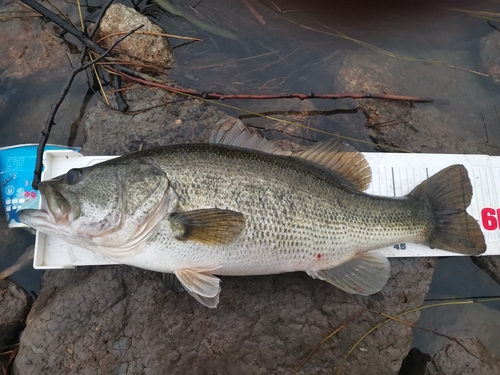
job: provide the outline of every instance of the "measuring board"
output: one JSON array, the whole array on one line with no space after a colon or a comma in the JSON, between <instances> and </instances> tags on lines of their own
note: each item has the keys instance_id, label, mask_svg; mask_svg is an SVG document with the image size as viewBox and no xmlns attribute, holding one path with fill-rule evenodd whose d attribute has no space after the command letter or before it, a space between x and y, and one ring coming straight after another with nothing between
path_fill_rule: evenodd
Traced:
<instances>
[{"instance_id":1,"label":"measuring board","mask_svg":"<svg viewBox=\"0 0 500 375\"><path fill-rule=\"evenodd\" d=\"M467 168L473 187L473 195L471 204L467 210L480 224L486 239L487 250L483 255L500 255L500 156L494 157L483 155L421 154L381 153L363 153L372 168L372 183L366 193L391 197L407 195L418 184L442 169L454 164L462 164ZM68 243L60 239L37 232L35 248L34 267L39 269L70 268L75 266L117 264L117 262L93 252ZM66 173L69 169L89 166L113 158L109 156L84 156L73 151L63 150L45 151L44 158L45 169L41 176L43 181ZM428 246L412 243L402 243L379 250L389 257L419 257L456 256L460 254L429 248ZM43 198L40 204L44 207Z\"/></svg>"}]
</instances>

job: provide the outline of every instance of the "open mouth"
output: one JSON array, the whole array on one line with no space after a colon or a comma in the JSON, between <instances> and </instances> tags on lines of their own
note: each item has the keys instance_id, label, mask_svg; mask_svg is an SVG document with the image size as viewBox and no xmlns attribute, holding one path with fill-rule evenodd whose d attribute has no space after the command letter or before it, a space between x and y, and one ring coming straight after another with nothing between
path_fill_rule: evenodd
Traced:
<instances>
[{"instance_id":1,"label":"open mouth","mask_svg":"<svg viewBox=\"0 0 500 375\"><path fill-rule=\"evenodd\" d=\"M40 183L40 191L45 202L47 206L47 210L41 210L45 211L45 215L50 216L52 223L60 225L63 224L67 224L69 219L69 215L71 211L71 205L68 199L60 193L58 189L50 182Z\"/></svg>"},{"instance_id":2,"label":"open mouth","mask_svg":"<svg viewBox=\"0 0 500 375\"><path fill-rule=\"evenodd\" d=\"M71 203L49 182L40 183L40 191L45 204L45 208L37 210L35 209L31 209L20 211L18 215L20 221L25 224L36 229L43 227L58 225L64 225L68 224L71 211Z\"/></svg>"},{"instance_id":3,"label":"open mouth","mask_svg":"<svg viewBox=\"0 0 500 375\"><path fill-rule=\"evenodd\" d=\"M35 229L40 229L41 227L54 225L56 223L53 216L46 210L28 209L19 211L18 216L20 222L29 226Z\"/></svg>"}]
</instances>

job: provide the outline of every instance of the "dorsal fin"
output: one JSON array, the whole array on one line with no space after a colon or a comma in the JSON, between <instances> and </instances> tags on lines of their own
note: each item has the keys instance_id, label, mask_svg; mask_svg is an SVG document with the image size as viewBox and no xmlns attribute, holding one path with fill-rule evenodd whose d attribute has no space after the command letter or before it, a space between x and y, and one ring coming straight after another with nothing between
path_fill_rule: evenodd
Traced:
<instances>
[{"instance_id":1,"label":"dorsal fin","mask_svg":"<svg viewBox=\"0 0 500 375\"><path fill-rule=\"evenodd\" d=\"M251 131L241 122L232 123L228 121L224 123L212 132L209 141L211 143L227 145L251 149L266 152L271 154L278 155L297 157L314 163L335 172L343 177L347 180L357 189L363 191L369 187L371 180L371 171L368 163L362 154L353 147L338 139L332 139L322 142L318 142L312 145L303 151L294 153L283 150L272 142L263 137L260 133Z\"/></svg>"},{"instance_id":2,"label":"dorsal fin","mask_svg":"<svg viewBox=\"0 0 500 375\"><path fill-rule=\"evenodd\" d=\"M221 125L218 129L215 129L211 134L209 141L211 143L227 145L251 149L277 155L283 155L287 156L293 154L289 151L285 151L283 150L272 142L263 137L263 135L256 131L252 131L239 121L233 124L229 120Z\"/></svg>"},{"instance_id":3,"label":"dorsal fin","mask_svg":"<svg viewBox=\"0 0 500 375\"><path fill-rule=\"evenodd\" d=\"M353 184L356 189L363 191L367 189L371 182L371 170L369 165L364 156L352 146L338 139L329 139L329 140L315 143L303 151L293 154L293 156L301 158L320 165L337 173Z\"/></svg>"}]
</instances>

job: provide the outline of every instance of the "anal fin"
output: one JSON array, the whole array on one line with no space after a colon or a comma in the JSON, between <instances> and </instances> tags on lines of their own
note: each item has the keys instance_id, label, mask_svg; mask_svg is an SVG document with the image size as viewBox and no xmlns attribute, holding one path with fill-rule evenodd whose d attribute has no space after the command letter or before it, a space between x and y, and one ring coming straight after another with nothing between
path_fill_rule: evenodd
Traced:
<instances>
[{"instance_id":1,"label":"anal fin","mask_svg":"<svg viewBox=\"0 0 500 375\"><path fill-rule=\"evenodd\" d=\"M387 258L382 254L375 252L365 252L357 255L337 267L331 269L315 271L306 271L311 277L323 280L349 293L364 295L370 295L379 292L385 285L390 276L390 264Z\"/></svg>"},{"instance_id":2,"label":"anal fin","mask_svg":"<svg viewBox=\"0 0 500 375\"><path fill-rule=\"evenodd\" d=\"M185 290L199 302L209 308L216 308L219 301L220 287L220 279L209 273L215 269L193 268L183 269L174 272L181 283Z\"/></svg>"}]
</instances>

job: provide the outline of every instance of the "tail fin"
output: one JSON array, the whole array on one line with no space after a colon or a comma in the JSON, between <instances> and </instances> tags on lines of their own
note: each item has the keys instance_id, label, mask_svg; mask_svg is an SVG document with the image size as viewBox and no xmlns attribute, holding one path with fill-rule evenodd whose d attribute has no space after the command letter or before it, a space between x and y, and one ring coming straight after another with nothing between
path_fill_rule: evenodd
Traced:
<instances>
[{"instance_id":1,"label":"tail fin","mask_svg":"<svg viewBox=\"0 0 500 375\"><path fill-rule=\"evenodd\" d=\"M472 186L466 168L462 165L452 165L432 176L416 187L409 195L418 198L434 211L434 226L430 229L426 245L440 249L468 255L478 255L484 252L486 248L484 236L478 223L466 210L470 204L472 196Z\"/></svg>"}]
</instances>

